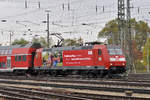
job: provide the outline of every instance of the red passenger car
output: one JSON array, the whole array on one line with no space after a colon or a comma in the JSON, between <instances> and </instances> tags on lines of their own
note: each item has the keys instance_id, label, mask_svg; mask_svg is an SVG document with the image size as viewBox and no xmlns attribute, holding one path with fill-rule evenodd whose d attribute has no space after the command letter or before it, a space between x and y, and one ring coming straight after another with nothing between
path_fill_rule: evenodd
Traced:
<instances>
[{"instance_id":1,"label":"red passenger car","mask_svg":"<svg viewBox=\"0 0 150 100\"><path fill-rule=\"evenodd\" d=\"M33 64L35 52L36 50L40 45L34 44L27 44L29 45L25 45L11 46L1 46L0 49L0 71L7 72L15 72L19 73L23 71L24 72L28 70L30 68L35 66Z\"/></svg>"}]
</instances>

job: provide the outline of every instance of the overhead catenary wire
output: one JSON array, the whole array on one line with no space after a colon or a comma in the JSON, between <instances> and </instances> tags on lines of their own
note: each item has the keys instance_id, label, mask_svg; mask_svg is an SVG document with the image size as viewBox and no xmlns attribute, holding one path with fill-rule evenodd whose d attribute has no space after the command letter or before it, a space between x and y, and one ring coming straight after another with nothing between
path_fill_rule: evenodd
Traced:
<instances>
[{"instance_id":1,"label":"overhead catenary wire","mask_svg":"<svg viewBox=\"0 0 150 100\"><path fill-rule=\"evenodd\" d=\"M6 18L7 20L12 19L10 20L15 20L19 18L20 19L27 16L33 16L37 14L39 14L39 15L35 17L41 16L40 15L40 13L41 13L45 11L47 9L52 9L52 15L51 13L52 20L57 21L57 19L62 21L55 24L61 24L65 26L66 25L71 25L67 28L73 27L71 26L72 18L70 9L68 12L67 7L69 6L65 5L67 9L63 11L62 6L63 3L66 4L69 4L70 8L71 9L75 9L74 20L74 24L73 28L78 26L82 26L79 24L83 22L92 23L92 22L94 23L103 24L108 21L115 18L117 15L117 10L116 5L117 4L113 5L115 3L107 4L100 3L103 1L99 1L97 0L97 4L96 3L90 4L88 4L84 6L82 5L85 1L86 0L80 1L82 0L70 0L69 3L68 2L68 0L65 0L58 4L47 4L46 6L42 6L46 4L46 2L44 1L40 1L41 3L41 7L42 8L38 9L38 1L31 1L27 0L28 4L29 4L28 9L25 9L27 10L21 8L22 10L23 11L19 14L16 14L8 16L2 18L0 19ZM146 6L142 6L144 7L138 6L139 8L139 13L145 12L146 13L148 8L150 7ZM19 2L22 4L24 4L24 1L21 3L19 0L13 0L14 4L15 2ZM97 5L97 10L97 14L95 14L95 5ZM35 7L33 8L30 6L35 5L36 5L36 9ZM138 11L137 7L135 7L136 11L138 12ZM109 14L111 16L105 16ZM42 23L40 27L44 27L42 25ZM133 16L137 17L135 15L131 15ZM32 27L35 27L33 24ZM142 20L142 17L138 17L141 18ZM91 0L87 1L89 2ZM66 13L65 14L65 15L62 14ZM87 28L89 27L88 25ZM104 7L104 11L103 9ZM61 28L60 26L59 28Z\"/></svg>"}]
</instances>

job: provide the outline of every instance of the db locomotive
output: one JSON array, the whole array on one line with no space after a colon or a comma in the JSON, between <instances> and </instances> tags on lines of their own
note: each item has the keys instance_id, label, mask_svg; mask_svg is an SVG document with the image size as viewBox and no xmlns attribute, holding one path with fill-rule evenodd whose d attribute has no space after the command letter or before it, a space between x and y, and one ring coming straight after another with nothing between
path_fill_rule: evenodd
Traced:
<instances>
[{"instance_id":1,"label":"db locomotive","mask_svg":"<svg viewBox=\"0 0 150 100\"><path fill-rule=\"evenodd\" d=\"M46 48L42 48L40 44L36 43L32 44L23 45L11 46L0 46L0 72L7 73L5 72L21 73L48 74L54 76L63 75L61 76L72 75L85 75L94 77L101 76L116 74L121 74L125 72L126 70L126 60L124 55L120 47L115 45L90 45L80 46L60 47Z\"/></svg>"}]
</instances>

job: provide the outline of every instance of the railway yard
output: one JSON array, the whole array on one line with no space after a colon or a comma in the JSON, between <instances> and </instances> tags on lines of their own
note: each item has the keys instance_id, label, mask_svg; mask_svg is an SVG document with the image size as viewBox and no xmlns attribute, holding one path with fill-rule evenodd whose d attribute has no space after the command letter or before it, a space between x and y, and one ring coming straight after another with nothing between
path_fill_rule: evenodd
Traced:
<instances>
[{"instance_id":1,"label":"railway yard","mask_svg":"<svg viewBox=\"0 0 150 100\"><path fill-rule=\"evenodd\" d=\"M150 0L125 0L0 0L0 10L1 14L0 21L0 100L150 100L150 9Z\"/></svg>"},{"instance_id":2,"label":"railway yard","mask_svg":"<svg viewBox=\"0 0 150 100\"><path fill-rule=\"evenodd\" d=\"M149 100L150 98L150 79L149 74L129 74L129 76L125 78L113 79L98 78L96 79L81 78L73 77L74 76L63 78L65 77L58 77L42 76L38 77L12 76L5 76L1 75L0 78L0 97L4 100L102 100L114 100L118 99L125 100Z\"/></svg>"}]
</instances>

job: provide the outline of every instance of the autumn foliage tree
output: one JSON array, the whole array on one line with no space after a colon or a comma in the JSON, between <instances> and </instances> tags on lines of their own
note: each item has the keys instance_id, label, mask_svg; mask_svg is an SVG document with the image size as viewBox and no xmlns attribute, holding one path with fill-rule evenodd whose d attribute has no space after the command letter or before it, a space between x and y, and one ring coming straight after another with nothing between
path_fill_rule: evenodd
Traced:
<instances>
[{"instance_id":1,"label":"autumn foliage tree","mask_svg":"<svg viewBox=\"0 0 150 100\"><path fill-rule=\"evenodd\" d=\"M137 47L138 50L142 50L142 46L146 43L146 41L148 34L146 34L150 32L150 31L149 27L147 23L143 21L136 21L135 19L131 19L131 26L132 40L138 44ZM99 32L98 37L98 38L102 37L106 37L108 40L109 44L114 44L118 43L118 36L119 38L118 29L118 23L117 19L113 20L112 20L107 23L106 24L104 28ZM124 31L125 35L127 33L126 30L127 32L127 27L123 27L125 28L125 33ZM125 22L125 26L127 26L126 24Z\"/></svg>"},{"instance_id":2,"label":"autumn foliage tree","mask_svg":"<svg viewBox=\"0 0 150 100\"><path fill-rule=\"evenodd\" d=\"M150 38L148 38L145 45L144 44L143 51L143 64L146 66L148 66L148 63L150 67Z\"/></svg>"}]
</instances>

